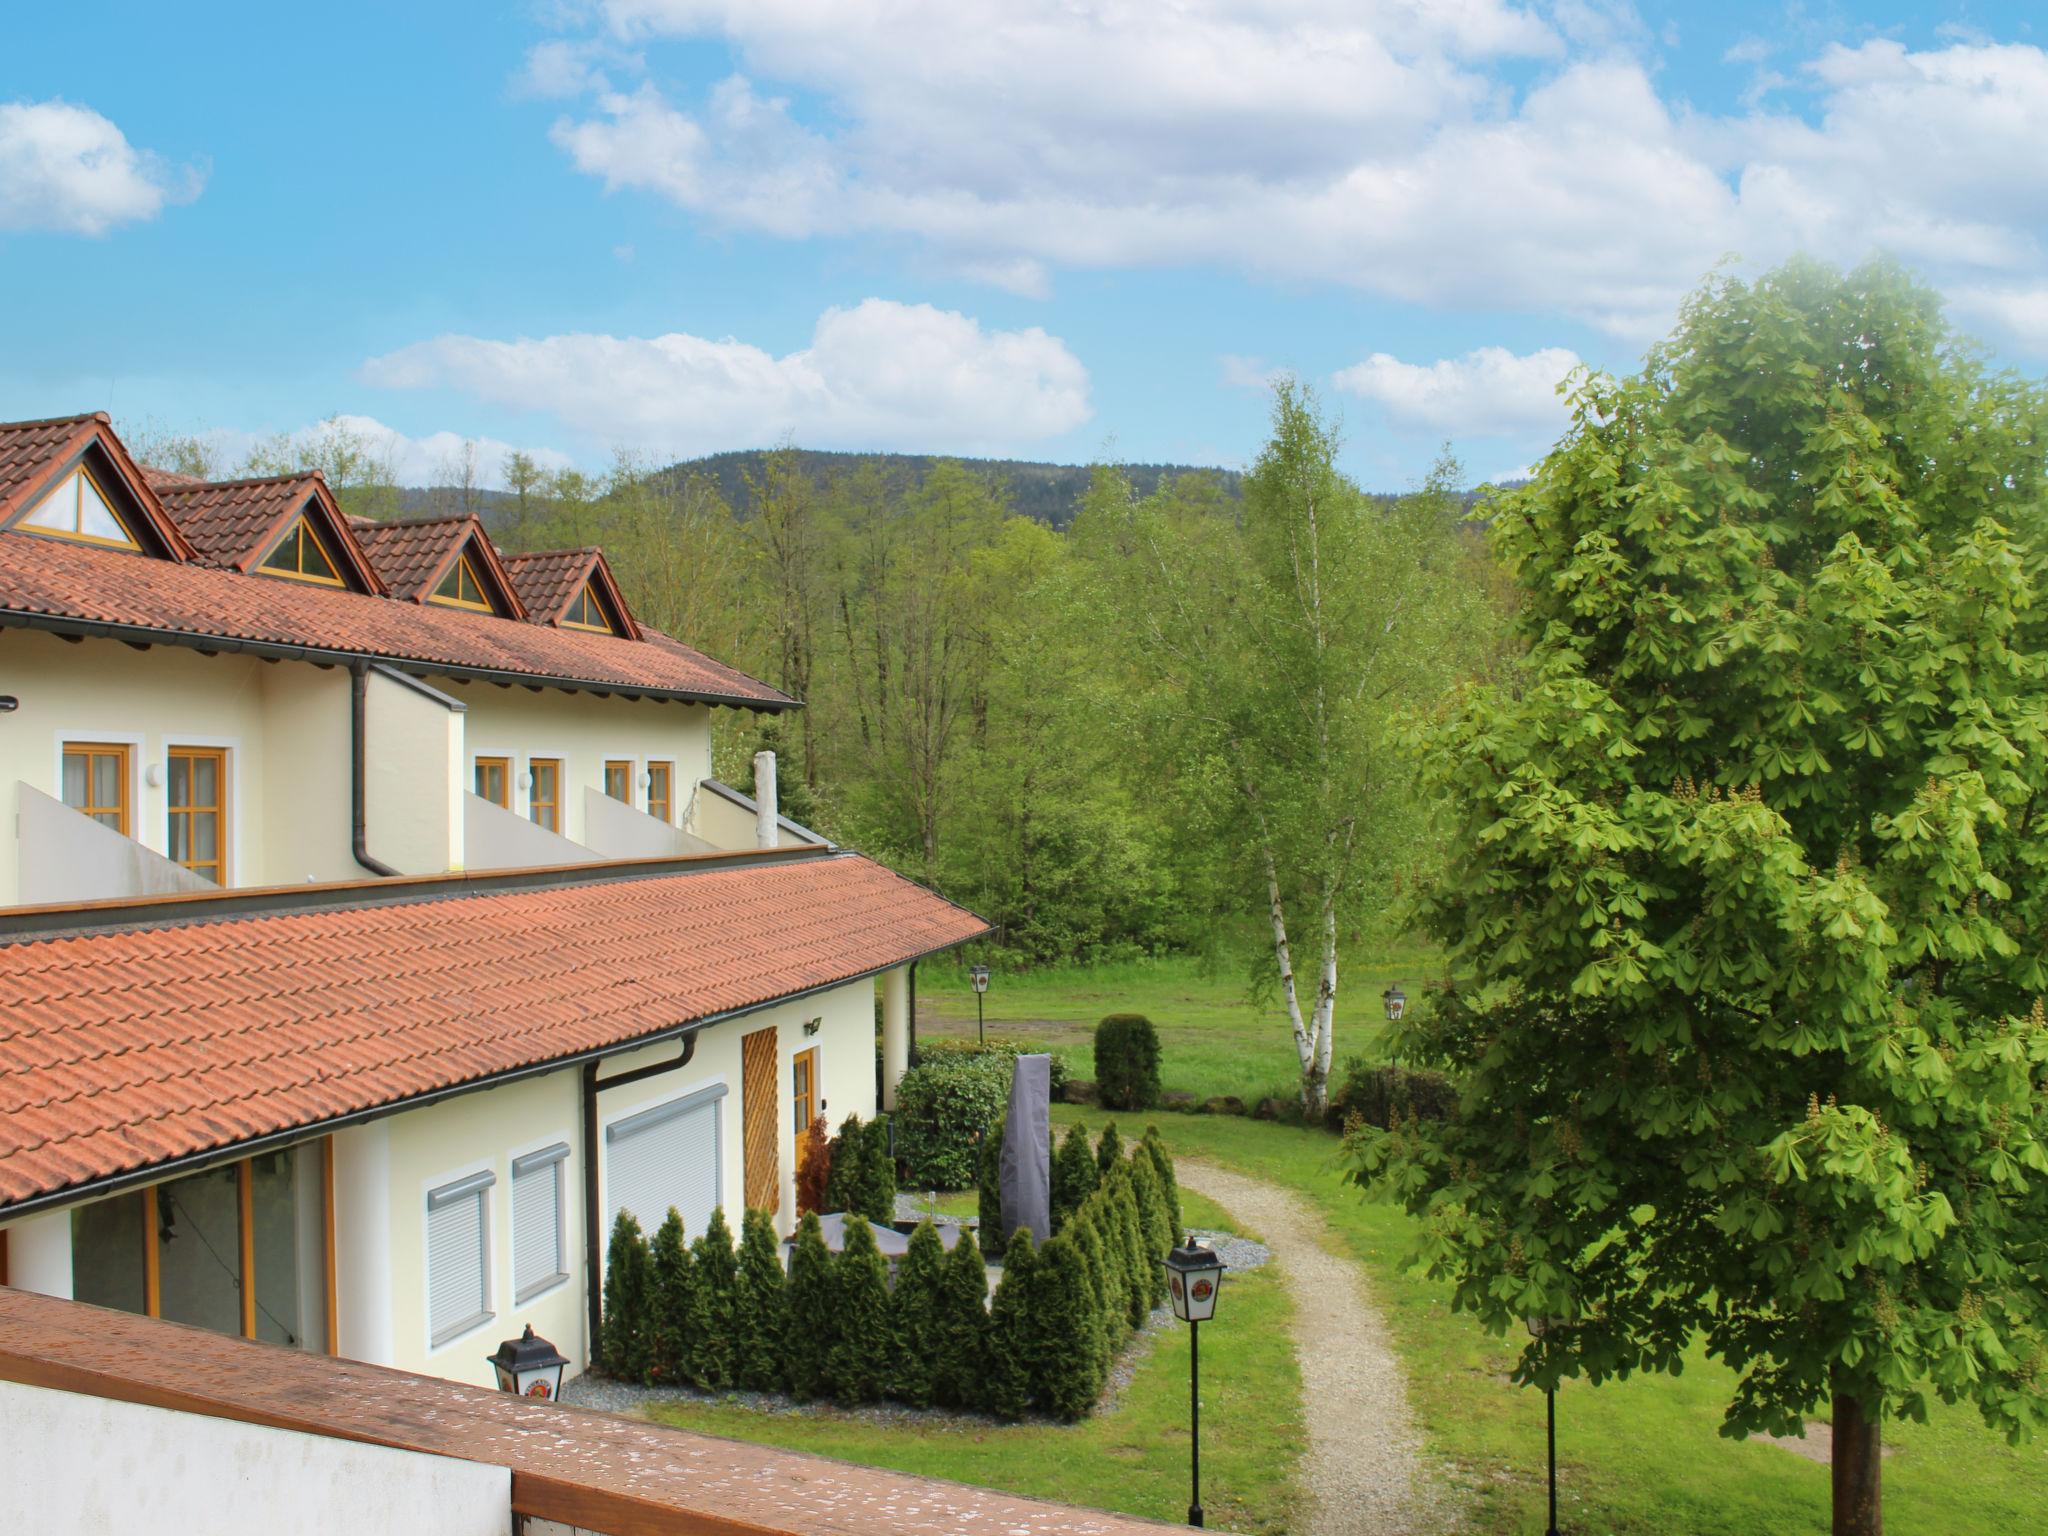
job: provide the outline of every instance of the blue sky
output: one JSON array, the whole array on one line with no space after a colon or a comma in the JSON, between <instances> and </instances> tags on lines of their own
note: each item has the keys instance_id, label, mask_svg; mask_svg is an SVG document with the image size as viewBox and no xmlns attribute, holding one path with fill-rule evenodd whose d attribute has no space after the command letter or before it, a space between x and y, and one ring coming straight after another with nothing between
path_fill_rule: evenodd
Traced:
<instances>
[{"instance_id":1,"label":"blue sky","mask_svg":"<svg viewBox=\"0 0 2048 1536\"><path fill-rule=\"evenodd\" d=\"M1551 386L1575 362L1627 369L1715 260L1772 261L1801 248L1843 262L1888 249L1923 271L1998 359L2037 373L2048 356L2048 38L2023 4L1610 4L1592 0L1183 0L1173 5L1024 0L607 0L607 4L39 7L10 22L0 61L0 416L109 409L121 426L218 433L224 453L341 414L385 438L407 479L428 479L460 438L480 439L487 472L509 444L593 468L622 448L655 460L764 444L1243 464L1264 430L1263 378L1284 367L1315 383L1346 423L1348 467L1369 486L1398 489L1450 439L1476 477L1512 472L1538 455L1560 422Z\"/></svg>"}]
</instances>

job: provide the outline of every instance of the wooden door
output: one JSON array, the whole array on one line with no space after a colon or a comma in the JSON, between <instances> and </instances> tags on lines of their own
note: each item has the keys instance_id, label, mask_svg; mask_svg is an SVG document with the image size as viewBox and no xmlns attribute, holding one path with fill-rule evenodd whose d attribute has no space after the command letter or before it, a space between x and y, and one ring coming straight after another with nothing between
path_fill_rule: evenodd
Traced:
<instances>
[{"instance_id":1,"label":"wooden door","mask_svg":"<svg viewBox=\"0 0 2048 1536\"><path fill-rule=\"evenodd\" d=\"M781 1119L778 1098L780 1072L776 1027L771 1026L742 1037L742 1099L745 1201L748 1207L774 1213L779 1210L780 1180L779 1148Z\"/></svg>"}]
</instances>

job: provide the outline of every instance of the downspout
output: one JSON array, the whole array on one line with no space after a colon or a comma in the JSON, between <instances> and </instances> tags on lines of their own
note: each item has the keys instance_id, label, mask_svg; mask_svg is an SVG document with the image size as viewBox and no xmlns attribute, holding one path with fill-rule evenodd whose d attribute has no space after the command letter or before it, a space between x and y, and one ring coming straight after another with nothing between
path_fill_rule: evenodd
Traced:
<instances>
[{"instance_id":1,"label":"downspout","mask_svg":"<svg viewBox=\"0 0 2048 1536\"><path fill-rule=\"evenodd\" d=\"M918 961L914 960L909 963L907 978L907 1033L908 1039L907 1062L912 1069L920 1064L917 1039L917 971Z\"/></svg>"},{"instance_id":2,"label":"downspout","mask_svg":"<svg viewBox=\"0 0 2048 1536\"><path fill-rule=\"evenodd\" d=\"M584 1201L584 1249L588 1334L585 1353L585 1370L596 1365L602 1318L602 1254L598 1149L598 1095L602 1090L637 1082L684 1068L693 1060L699 1030L684 1035L677 1059L642 1067L603 1079L598 1078L599 1060L586 1061L582 1069L582 1122Z\"/></svg>"},{"instance_id":3,"label":"downspout","mask_svg":"<svg viewBox=\"0 0 2048 1536\"><path fill-rule=\"evenodd\" d=\"M389 877L398 875L400 871L373 857L367 849L366 735L368 662L359 660L350 664L351 690L352 850L354 858L360 866L378 876Z\"/></svg>"}]
</instances>

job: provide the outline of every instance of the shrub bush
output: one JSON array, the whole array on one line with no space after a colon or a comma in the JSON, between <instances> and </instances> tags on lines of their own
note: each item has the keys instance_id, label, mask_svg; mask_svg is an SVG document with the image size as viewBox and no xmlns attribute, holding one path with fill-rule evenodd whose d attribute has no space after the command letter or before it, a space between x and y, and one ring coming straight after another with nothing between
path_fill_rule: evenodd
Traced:
<instances>
[{"instance_id":1,"label":"shrub bush","mask_svg":"<svg viewBox=\"0 0 2048 1536\"><path fill-rule=\"evenodd\" d=\"M783 1374L780 1353L787 1322L787 1281L780 1260L778 1243L770 1216L764 1210L750 1209L744 1214L739 1252L732 1369L736 1385L749 1390L772 1391L779 1384Z\"/></svg>"},{"instance_id":2,"label":"shrub bush","mask_svg":"<svg viewBox=\"0 0 2048 1536\"><path fill-rule=\"evenodd\" d=\"M1169 1216L1169 1235L1174 1246L1178 1244L1185 1229L1173 1161L1156 1126L1148 1126L1141 1145L1153 1163L1160 1184L1164 1204Z\"/></svg>"},{"instance_id":3,"label":"shrub bush","mask_svg":"<svg viewBox=\"0 0 2048 1536\"><path fill-rule=\"evenodd\" d=\"M993 1303L987 1334L986 1367L983 1379L984 1406L999 1417L1010 1420L1020 1419L1032 1404L1033 1362L1036 1351L1031 1332L1034 1318L1027 1302L1033 1289L1035 1248L1028 1232L1009 1248Z\"/></svg>"},{"instance_id":4,"label":"shrub bush","mask_svg":"<svg viewBox=\"0 0 2048 1536\"><path fill-rule=\"evenodd\" d=\"M1080 1252L1069 1235L1051 1237L1037 1253L1028 1307L1033 1315L1032 1329L1034 1396L1042 1410L1070 1423L1086 1415L1099 1397L1102 1381L1095 1331L1099 1325Z\"/></svg>"},{"instance_id":5,"label":"shrub bush","mask_svg":"<svg viewBox=\"0 0 2048 1536\"><path fill-rule=\"evenodd\" d=\"M992 1121L985 1131L978 1151L977 1186L977 1215L985 1253L992 1258L1000 1258L1005 1251L1007 1234L1001 1232L1001 1206L1000 1202L1001 1158L1004 1136L1003 1120Z\"/></svg>"},{"instance_id":6,"label":"shrub bush","mask_svg":"<svg viewBox=\"0 0 2048 1536\"><path fill-rule=\"evenodd\" d=\"M1071 1074L1065 1059L1041 1045L1009 1037L990 1036L985 1044L975 1040L946 1037L920 1041L919 1064L947 1064L964 1059L999 1057L1004 1061L1006 1074L1010 1071L1009 1063L1021 1054L1049 1054L1052 1097L1056 1102L1061 1100Z\"/></svg>"},{"instance_id":7,"label":"shrub bush","mask_svg":"<svg viewBox=\"0 0 2048 1536\"><path fill-rule=\"evenodd\" d=\"M1123 1159L1123 1146L1114 1121L1110 1121L1105 1126L1096 1150L1096 1159L1099 1173L1105 1180Z\"/></svg>"},{"instance_id":8,"label":"shrub bush","mask_svg":"<svg viewBox=\"0 0 2048 1536\"><path fill-rule=\"evenodd\" d=\"M1455 1085L1441 1074L1387 1065L1373 1065L1355 1057L1348 1059L1339 1089L1330 1101L1327 1123L1330 1128L1340 1130L1355 1117L1370 1126L1389 1130L1402 1120L1446 1120L1455 1114L1459 1096Z\"/></svg>"},{"instance_id":9,"label":"shrub bush","mask_svg":"<svg viewBox=\"0 0 2048 1536\"><path fill-rule=\"evenodd\" d=\"M1142 1326L1151 1308L1152 1284L1149 1273L1151 1263L1133 1184L1127 1172L1113 1181L1110 1191L1115 1211L1117 1230L1122 1239L1129 1287L1127 1314L1132 1329Z\"/></svg>"},{"instance_id":10,"label":"shrub bush","mask_svg":"<svg viewBox=\"0 0 2048 1536\"><path fill-rule=\"evenodd\" d=\"M628 1211L619 1212L609 1240L604 1288L604 1313L600 1335L600 1360L605 1373L620 1381L645 1382L650 1365L647 1334L651 1281L650 1253L638 1222Z\"/></svg>"},{"instance_id":11,"label":"shrub bush","mask_svg":"<svg viewBox=\"0 0 2048 1536\"><path fill-rule=\"evenodd\" d=\"M1100 1175L1084 1128L1076 1123L1069 1130L1052 1159L1051 1176L1051 1221L1053 1234L1060 1232L1098 1185Z\"/></svg>"},{"instance_id":12,"label":"shrub bush","mask_svg":"<svg viewBox=\"0 0 2048 1536\"><path fill-rule=\"evenodd\" d=\"M820 1114L813 1117L803 1137L798 1155L795 1196L797 1217L825 1210L830 1167L830 1141L826 1116Z\"/></svg>"},{"instance_id":13,"label":"shrub bush","mask_svg":"<svg viewBox=\"0 0 2048 1536\"><path fill-rule=\"evenodd\" d=\"M984 1400L984 1377L988 1367L987 1267L972 1232L963 1229L953 1249L947 1254L941 1272L937 1348L934 1359L933 1392L936 1401L947 1406L969 1409L980 1407Z\"/></svg>"},{"instance_id":14,"label":"shrub bush","mask_svg":"<svg viewBox=\"0 0 2048 1536\"><path fill-rule=\"evenodd\" d=\"M890 1397L914 1406L928 1406L933 1398L934 1364L941 1347L942 1273L946 1254L934 1223L924 1220L913 1233L890 1294L891 1342L887 1387Z\"/></svg>"},{"instance_id":15,"label":"shrub bush","mask_svg":"<svg viewBox=\"0 0 2048 1536\"><path fill-rule=\"evenodd\" d=\"M679 1384L689 1380L689 1362L693 1354L694 1268L681 1215L672 1207L650 1245L650 1277L651 1291L648 1314L649 1379L659 1384Z\"/></svg>"},{"instance_id":16,"label":"shrub bush","mask_svg":"<svg viewBox=\"0 0 2048 1536\"><path fill-rule=\"evenodd\" d=\"M989 1125L1001 1119L1007 1107L1010 1075L1007 1059L985 1056L954 1059L913 1068L898 1082L896 1099L897 1149L912 1188L954 1190L975 1187L979 1138Z\"/></svg>"},{"instance_id":17,"label":"shrub bush","mask_svg":"<svg viewBox=\"0 0 2048 1536\"><path fill-rule=\"evenodd\" d=\"M826 1360L826 1373L834 1400L849 1407L880 1397L887 1372L891 1337L887 1266L878 1249L871 1224L857 1216L847 1219L844 1248L832 1263L833 1336Z\"/></svg>"},{"instance_id":18,"label":"shrub bush","mask_svg":"<svg viewBox=\"0 0 2048 1536\"><path fill-rule=\"evenodd\" d=\"M707 1390L723 1390L733 1385L735 1324L738 1298L738 1264L730 1230L721 1207L713 1210L706 1229L692 1244L692 1263L696 1274L692 1300L692 1351L689 1361L689 1376L694 1385Z\"/></svg>"},{"instance_id":19,"label":"shrub bush","mask_svg":"<svg viewBox=\"0 0 2048 1536\"><path fill-rule=\"evenodd\" d=\"M1148 1307L1157 1307L1166 1299L1164 1257L1174 1245L1173 1223L1167 1210L1156 1171L1150 1158L1141 1145L1127 1161L1144 1243Z\"/></svg>"},{"instance_id":20,"label":"shrub bush","mask_svg":"<svg viewBox=\"0 0 2048 1536\"><path fill-rule=\"evenodd\" d=\"M868 1124L863 1135L862 1164L857 1189L859 1199L858 1210L870 1220L886 1226L894 1221L896 1212L897 1174L896 1161L891 1149L891 1118L881 1115Z\"/></svg>"},{"instance_id":21,"label":"shrub bush","mask_svg":"<svg viewBox=\"0 0 2048 1536\"><path fill-rule=\"evenodd\" d=\"M863 1197L862 1190L866 1176L865 1161L868 1145L863 1123L858 1113L850 1113L842 1122L839 1132L829 1143L824 1213L842 1213L856 1209Z\"/></svg>"},{"instance_id":22,"label":"shrub bush","mask_svg":"<svg viewBox=\"0 0 2048 1536\"><path fill-rule=\"evenodd\" d=\"M1121 1013L1104 1017L1096 1028L1094 1038L1095 1081L1104 1107L1136 1111L1156 1106L1160 1092L1160 1050L1156 1029L1144 1015Z\"/></svg>"},{"instance_id":23,"label":"shrub bush","mask_svg":"<svg viewBox=\"0 0 2048 1536\"><path fill-rule=\"evenodd\" d=\"M825 1244L817 1213L807 1213L798 1225L789 1268L786 1317L781 1354L784 1381L791 1395L802 1401L817 1397L827 1390L826 1361L834 1336L833 1258Z\"/></svg>"}]
</instances>

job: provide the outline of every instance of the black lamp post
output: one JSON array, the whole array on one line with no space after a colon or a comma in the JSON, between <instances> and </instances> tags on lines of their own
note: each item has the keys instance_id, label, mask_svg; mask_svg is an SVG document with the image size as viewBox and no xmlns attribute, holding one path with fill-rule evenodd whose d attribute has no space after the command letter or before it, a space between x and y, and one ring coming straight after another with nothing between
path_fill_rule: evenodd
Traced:
<instances>
[{"instance_id":1,"label":"black lamp post","mask_svg":"<svg viewBox=\"0 0 2048 1536\"><path fill-rule=\"evenodd\" d=\"M978 1043L985 1048L985 1024L983 1014L983 998L988 988L990 973L986 964L974 964L969 973L972 986L977 998L977 1021Z\"/></svg>"},{"instance_id":2,"label":"black lamp post","mask_svg":"<svg viewBox=\"0 0 2048 1536\"><path fill-rule=\"evenodd\" d=\"M495 1354L486 1358L495 1370L500 1390L520 1396L550 1401L559 1399L562 1371L569 1362L550 1342L536 1335L529 1323L520 1338L504 1340Z\"/></svg>"},{"instance_id":3,"label":"black lamp post","mask_svg":"<svg viewBox=\"0 0 2048 1536\"><path fill-rule=\"evenodd\" d=\"M1545 1536L1559 1536L1557 1512L1556 1405L1555 1387L1546 1389L1548 1518ZM1548 1319L1530 1316L1525 1322L1533 1339L1541 1340L1551 1325Z\"/></svg>"},{"instance_id":4,"label":"black lamp post","mask_svg":"<svg viewBox=\"0 0 2048 1536\"><path fill-rule=\"evenodd\" d=\"M1200 1500L1199 1454L1199 1323L1213 1317L1225 1267L1213 1250L1196 1242L1190 1233L1182 1245L1171 1251L1164 1261L1172 1306L1176 1317L1189 1324L1191 1388L1191 1500L1187 1523L1193 1527L1205 1526Z\"/></svg>"}]
</instances>

